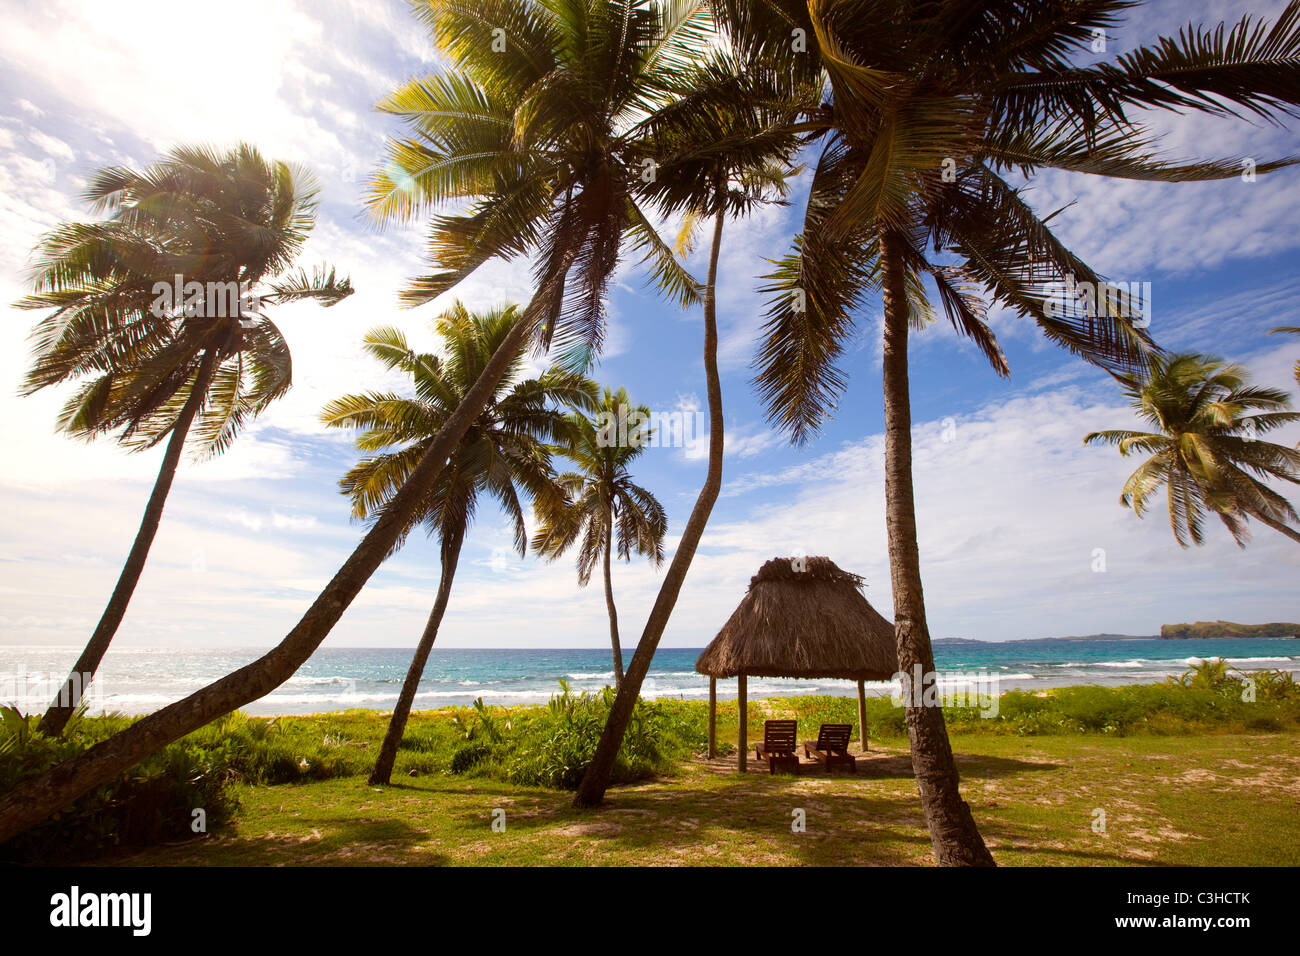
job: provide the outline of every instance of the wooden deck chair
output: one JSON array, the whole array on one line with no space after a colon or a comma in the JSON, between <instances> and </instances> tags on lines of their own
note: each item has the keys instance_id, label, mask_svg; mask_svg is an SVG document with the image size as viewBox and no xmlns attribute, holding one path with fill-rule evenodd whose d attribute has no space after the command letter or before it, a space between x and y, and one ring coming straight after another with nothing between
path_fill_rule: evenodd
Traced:
<instances>
[{"instance_id":1,"label":"wooden deck chair","mask_svg":"<svg viewBox=\"0 0 1300 956\"><path fill-rule=\"evenodd\" d=\"M758 759L767 759L770 773L775 773L778 768L796 774L799 763L799 758L796 752L797 730L797 720L766 720L764 724L764 740L755 744L756 755Z\"/></svg>"},{"instance_id":2,"label":"wooden deck chair","mask_svg":"<svg viewBox=\"0 0 1300 956\"><path fill-rule=\"evenodd\" d=\"M819 760L828 772L835 766L845 766L856 774L856 759L849 751L849 744L852 732L852 724L821 724L817 741L803 740L805 756Z\"/></svg>"}]
</instances>

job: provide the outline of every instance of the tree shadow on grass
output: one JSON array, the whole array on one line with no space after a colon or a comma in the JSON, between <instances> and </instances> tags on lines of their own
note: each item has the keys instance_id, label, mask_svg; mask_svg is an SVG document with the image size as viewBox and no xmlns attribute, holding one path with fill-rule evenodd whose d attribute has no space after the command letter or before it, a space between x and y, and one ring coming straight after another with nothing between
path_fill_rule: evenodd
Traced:
<instances>
[{"instance_id":1,"label":"tree shadow on grass","mask_svg":"<svg viewBox=\"0 0 1300 956\"><path fill-rule=\"evenodd\" d=\"M694 762L695 779L669 779L611 788L602 807L592 812L572 809L570 795L543 791L515 794L517 805L508 810L509 832L535 841L543 858L581 862L688 864L799 863L810 865L919 864L929 860L930 839L914 789L898 790L897 782L913 778L910 755L881 753L860 761L858 774L833 773L805 764L800 775L768 774L764 767L741 775L727 758ZM970 781L1055 769L1053 764L976 755L962 761L964 778ZM1032 839L1033 833L1008 824L987 824L989 838L1015 845ZM483 811L464 811L459 826L482 826ZM792 833L793 811L802 811L805 830Z\"/></svg>"},{"instance_id":2,"label":"tree shadow on grass","mask_svg":"<svg viewBox=\"0 0 1300 956\"><path fill-rule=\"evenodd\" d=\"M332 807L308 804L292 815L292 835L269 833L223 835L208 846L149 852L143 863L185 863L329 865L476 863L701 864L910 865L930 862L930 840L912 780L910 754L875 752L860 761L858 774L830 773L808 764L801 775L769 775L763 766L741 775L728 758L689 763L683 775L611 788L604 805L596 811L574 810L571 793L505 785L475 778L423 777L395 783L378 792L359 781ZM982 780L1054 769L1054 764L980 755L958 756L966 785ZM1009 863L1018 854L1035 852L1033 842L1042 835L1004 821L980 818L982 832L1001 845ZM505 810L506 832L492 831L494 810ZM803 813L804 832L792 832L795 810ZM1099 854L1098 860L1129 862Z\"/></svg>"},{"instance_id":3,"label":"tree shadow on grass","mask_svg":"<svg viewBox=\"0 0 1300 956\"><path fill-rule=\"evenodd\" d=\"M611 791L603 809L585 815L589 825L575 827L583 839L594 844L592 856L599 858L602 845L615 854L661 863L844 866L932 865L930 837L918 796L912 791L833 787L810 792L794 777L775 778L771 786L758 789L737 773L734 785L705 789ZM1092 861L1102 864L1134 865L1137 860L1093 847L1042 846L1042 830L999 817L976 813L981 834L994 846L994 858L1005 864L1043 864L1042 855L1059 858L1064 866ZM797 820L805 826L796 833L793 825Z\"/></svg>"},{"instance_id":4,"label":"tree shadow on grass","mask_svg":"<svg viewBox=\"0 0 1300 956\"><path fill-rule=\"evenodd\" d=\"M592 834L590 838L666 862L675 858L682 863L800 863L816 865L904 864L930 844L922 816L910 794L852 792L806 792L789 777L757 792L744 781L714 789L612 794L599 816L609 820L624 818L631 824L610 835Z\"/></svg>"},{"instance_id":5,"label":"tree shadow on grass","mask_svg":"<svg viewBox=\"0 0 1300 956\"><path fill-rule=\"evenodd\" d=\"M571 794L538 789L478 790L470 780L452 785L439 781L393 784L391 788L416 796L421 792L471 799L445 811L447 830L442 838L458 836L467 841L499 840L504 859L524 857L531 862L649 863L686 864L769 862L817 865L909 864L929 861L930 839L914 788L899 792L897 782L913 779L909 753L874 751L859 760L857 774L826 770L806 762L798 775L771 774L753 762L743 776L735 770L734 757L692 761L684 779L671 778L610 788L604 805L594 812L572 809ZM971 782L1056 769L1056 764L982 755L958 755L964 781ZM1015 846L1033 839L1033 833L1010 825L982 822L989 838ZM489 813L498 805L506 806L507 834L490 836ZM807 826L803 833L791 832L792 810L802 808ZM498 857L498 849L484 849L487 854Z\"/></svg>"},{"instance_id":6,"label":"tree shadow on grass","mask_svg":"<svg viewBox=\"0 0 1300 956\"><path fill-rule=\"evenodd\" d=\"M297 817L294 823L307 829L307 834L278 835L274 834L242 835L230 827L219 833L205 846L191 844L174 848L151 849L135 857L116 861L123 865L249 865L351 865L394 864L442 865L449 861L445 854L421 848L429 836L399 820L383 817L343 820L335 816L322 815L318 817Z\"/></svg>"}]
</instances>

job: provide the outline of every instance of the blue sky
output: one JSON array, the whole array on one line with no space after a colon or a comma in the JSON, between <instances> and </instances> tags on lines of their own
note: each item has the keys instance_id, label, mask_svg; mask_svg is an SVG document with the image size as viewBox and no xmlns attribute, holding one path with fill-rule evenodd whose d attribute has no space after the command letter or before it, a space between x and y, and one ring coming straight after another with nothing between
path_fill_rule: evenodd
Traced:
<instances>
[{"instance_id":1,"label":"blue sky","mask_svg":"<svg viewBox=\"0 0 1300 956\"><path fill-rule=\"evenodd\" d=\"M0 473L0 643L80 645L95 623L129 546L162 452L129 457L107 442L85 446L52 433L62 393L17 398L33 315L6 307L22 295L28 250L59 221L88 215L76 198L89 173L105 164L144 164L175 143L253 141L270 156L307 163L323 183L319 222L302 262L329 261L352 276L359 292L334 310L295 305L276 314L295 354L295 387L219 461L182 467L144 577L116 641L124 644L272 645L295 623L361 535L334 483L356 457L346 437L325 432L315 417L326 400L348 391L394 384L356 348L368 327L395 323L429 347L431 309L399 310L395 292L421 269L422 228L374 229L360 209L361 186L393 125L370 107L400 80L439 68L436 55L402 2L94 2L56 1L35 7L5 0L0 53L0 335L0 415L6 448ZM1159 513L1141 522L1116 502L1132 461L1081 443L1086 432L1133 421L1108 377L1051 346L1023 319L993 315L1013 376L1003 381L942 321L913 338L913 408L922 567L933 636L1001 639L1110 632L1152 634L1165 622L1218 618L1251 622L1300 619L1300 551L1265 527L1244 552L1216 525L1205 548L1181 551ZM878 305L868 302L843 366L851 381L835 419L815 443L794 449L769 428L751 390L749 363L763 311L757 275L789 246L802 194L790 209L769 209L726 230L721 267L721 355L728 440L723 490L664 643L698 647L721 627L759 564L776 554L825 554L866 578L868 599L890 613L883 498ZM1291 389L1300 340L1265 335L1273 326L1299 323L1300 169L1246 181L1164 186L1049 173L1032 183L1027 197L1043 213L1074 202L1056 221L1058 234L1110 279L1153 283L1152 332L1165 347L1210 351L1247 364L1260 382ZM468 541L439 646L605 646L608 631L600 588L578 589L569 559L549 565L513 554L503 516L482 506ZM657 299L634 260L617 272L607 350L595 376L658 411L702 409L701 317ZM437 585L436 549L415 538L374 577L327 641L332 646L413 646ZM1153 118L1162 149L1179 159L1229 155L1264 159L1300 152L1300 130L1190 115ZM673 549L705 471L701 448L652 448L639 460L638 477L667 507ZM528 298L528 264L491 263L455 291L471 307ZM625 646L634 644L660 578L642 562L614 570ZM1108 39L1107 58L1184 24L1184 4L1148 3ZM1282 3L1197 4L1205 23L1280 10ZM1105 550L1106 572L1093 572L1096 548ZM187 71L200 57L216 68ZM702 250L689 263L702 275Z\"/></svg>"}]
</instances>

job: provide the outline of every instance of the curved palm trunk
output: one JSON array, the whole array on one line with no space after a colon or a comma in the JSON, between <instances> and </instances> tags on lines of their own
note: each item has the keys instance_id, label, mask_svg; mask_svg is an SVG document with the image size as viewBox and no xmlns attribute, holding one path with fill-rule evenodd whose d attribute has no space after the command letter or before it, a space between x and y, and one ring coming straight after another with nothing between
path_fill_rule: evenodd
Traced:
<instances>
[{"instance_id":1,"label":"curved palm trunk","mask_svg":"<svg viewBox=\"0 0 1300 956\"><path fill-rule=\"evenodd\" d=\"M716 213L704 300L704 359L710 423L709 453L706 479L684 529L681 541L673 557L604 729L591 764L585 772L574 800L576 807L593 807L600 804L608 787L613 765L658 643L664 632L721 486L724 432L720 381L717 364L716 281L721 238L725 219L725 208Z\"/></svg>"},{"instance_id":2,"label":"curved palm trunk","mask_svg":"<svg viewBox=\"0 0 1300 956\"><path fill-rule=\"evenodd\" d=\"M899 671L910 676L919 673L925 682L934 680L933 653L926 620L919 562L912 477L911 425L907 347L909 322L904 266L896 237L881 233L881 267L883 275L884 336L883 369L885 431L886 514ZM913 765L937 863L941 865L995 865L978 831L969 808L960 795L958 774L940 706L924 706L923 684L915 684L906 695L906 718Z\"/></svg>"},{"instance_id":3,"label":"curved palm trunk","mask_svg":"<svg viewBox=\"0 0 1300 956\"><path fill-rule=\"evenodd\" d=\"M171 488L188 433L205 396L215 365L215 352L205 351L189 398L183 407L172 430L159 471L139 528L121 573L99 622L65 682L43 716L38 731L51 737L60 735L76 709L86 689L93 679L123 618L141 576Z\"/></svg>"},{"instance_id":4,"label":"curved palm trunk","mask_svg":"<svg viewBox=\"0 0 1300 956\"><path fill-rule=\"evenodd\" d=\"M611 560L613 529L612 506L606 516L606 536L603 560L605 594L610 624L613 664L616 689L621 688L623 680L623 667L616 606L614 600L612 585Z\"/></svg>"},{"instance_id":5,"label":"curved palm trunk","mask_svg":"<svg viewBox=\"0 0 1300 956\"><path fill-rule=\"evenodd\" d=\"M369 779L371 785L389 784L394 763L420 681L446 609L464 537L457 537L445 543L442 549L442 569L436 598L407 674L397 703L387 729L376 764Z\"/></svg>"},{"instance_id":6,"label":"curved palm trunk","mask_svg":"<svg viewBox=\"0 0 1300 956\"><path fill-rule=\"evenodd\" d=\"M1300 543L1300 532L1263 514L1256 512L1250 512L1252 517L1276 531Z\"/></svg>"},{"instance_id":7,"label":"curved palm trunk","mask_svg":"<svg viewBox=\"0 0 1300 956\"><path fill-rule=\"evenodd\" d=\"M175 740L242 705L265 695L288 679L315 650L393 547L412 509L433 484L456 445L484 409L508 368L544 316L544 307L552 298L577 253L568 249L555 274L560 277L543 286L429 446L428 451L386 509L297 624L279 644L263 656L187 697L150 715L81 754L14 788L0 799L0 844L20 833Z\"/></svg>"}]
</instances>

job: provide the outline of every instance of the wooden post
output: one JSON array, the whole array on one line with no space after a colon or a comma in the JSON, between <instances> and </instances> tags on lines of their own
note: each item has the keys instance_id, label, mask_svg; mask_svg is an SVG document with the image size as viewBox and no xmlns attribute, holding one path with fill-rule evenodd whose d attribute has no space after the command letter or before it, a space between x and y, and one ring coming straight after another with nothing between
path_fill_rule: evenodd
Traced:
<instances>
[{"instance_id":1,"label":"wooden post","mask_svg":"<svg viewBox=\"0 0 1300 956\"><path fill-rule=\"evenodd\" d=\"M860 743L862 753L866 753L868 749L868 743L866 723L865 690L865 684L864 680L858 680L857 684L858 694L858 708L860 735Z\"/></svg>"},{"instance_id":2,"label":"wooden post","mask_svg":"<svg viewBox=\"0 0 1300 956\"><path fill-rule=\"evenodd\" d=\"M716 755L716 678L711 676L709 682L709 703L708 726L708 758L713 759Z\"/></svg>"},{"instance_id":3,"label":"wooden post","mask_svg":"<svg viewBox=\"0 0 1300 956\"><path fill-rule=\"evenodd\" d=\"M746 677L743 672L738 675L738 770L743 773L747 770L747 694Z\"/></svg>"}]
</instances>

